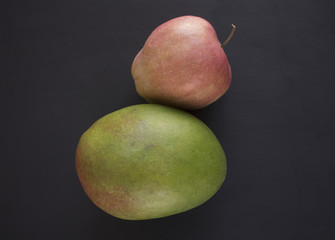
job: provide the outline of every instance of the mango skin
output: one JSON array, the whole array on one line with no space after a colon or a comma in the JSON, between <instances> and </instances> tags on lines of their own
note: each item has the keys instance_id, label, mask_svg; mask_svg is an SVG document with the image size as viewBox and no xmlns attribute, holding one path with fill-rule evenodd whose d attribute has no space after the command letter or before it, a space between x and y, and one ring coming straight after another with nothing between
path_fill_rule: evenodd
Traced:
<instances>
[{"instance_id":1,"label":"mango skin","mask_svg":"<svg viewBox=\"0 0 335 240\"><path fill-rule=\"evenodd\" d=\"M132 220L139 220L159 218L183 212L198 206L205 202L215 194L224 181L226 174L226 159L225 154L219 142L211 130L202 122L191 114L171 107L155 104L141 104L124 108L107 115L95 122L81 137L76 152L76 168L78 176L84 190L93 203L104 211L118 218Z\"/></svg>"}]
</instances>

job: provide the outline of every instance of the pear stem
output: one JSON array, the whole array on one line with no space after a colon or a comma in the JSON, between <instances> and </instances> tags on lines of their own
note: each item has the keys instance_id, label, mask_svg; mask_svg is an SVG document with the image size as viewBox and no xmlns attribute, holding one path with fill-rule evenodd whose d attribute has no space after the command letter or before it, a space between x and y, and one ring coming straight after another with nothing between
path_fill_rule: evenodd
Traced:
<instances>
[{"instance_id":1,"label":"pear stem","mask_svg":"<svg viewBox=\"0 0 335 240\"><path fill-rule=\"evenodd\" d=\"M234 34L234 33L236 29L236 27L233 23L232 26L233 27L231 32L227 39L221 44L221 47L224 47L230 40Z\"/></svg>"}]
</instances>

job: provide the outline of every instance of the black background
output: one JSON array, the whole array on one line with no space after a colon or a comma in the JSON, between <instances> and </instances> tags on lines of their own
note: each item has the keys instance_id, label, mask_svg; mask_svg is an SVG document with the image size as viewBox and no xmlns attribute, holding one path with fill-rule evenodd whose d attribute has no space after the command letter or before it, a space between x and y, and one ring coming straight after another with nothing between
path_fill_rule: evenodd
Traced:
<instances>
[{"instance_id":1,"label":"black background","mask_svg":"<svg viewBox=\"0 0 335 240\"><path fill-rule=\"evenodd\" d=\"M280 0L171 0L167 1L109 0L38 0L22 1L0 1L0 51L1 157L0 239L193 239L210 240L225 239L229 240L260 239L282 240L335 239L335 173L335 125L335 22L333 1L321 0L284 1ZM230 32L232 23L238 27L235 35L224 49L232 66L233 78L231 88L220 100L206 108L191 112L209 126L217 136L225 150L228 162L228 174L225 182L217 194L202 206L187 212L165 218L145 221L128 221L115 218L95 207L83 192L75 171L74 159L76 146L81 134L97 119L120 108L145 102L136 93L130 71L132 61L151 31L160 24L175 17L191 14L205 18L215 27L220 41L224 41Z\"/></svg>"}]
</instances>

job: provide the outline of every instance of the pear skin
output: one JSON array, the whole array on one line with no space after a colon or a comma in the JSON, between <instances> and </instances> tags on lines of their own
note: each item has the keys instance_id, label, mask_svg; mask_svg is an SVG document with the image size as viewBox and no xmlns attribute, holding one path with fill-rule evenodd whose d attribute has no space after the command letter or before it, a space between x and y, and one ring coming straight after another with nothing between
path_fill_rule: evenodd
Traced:
<instances>
[{"instance_id":1,"label":"pear skin","mask_svg":"<svg viewBox=\"0 0 335 240\"><path fill-rule=\"evenodd\" d=\"M131 71L138 94L151 103L156 103L168 105L184 109L198 109L203 108L214 102L222 96L228 89L231 83L232 76L230 64L215 31L213 27L209 22L202 18L194 16L184 16L175 18L164 23L159 26L150 34L143 47L136 56L132 64Z\"/></svg>"}]
</instances>

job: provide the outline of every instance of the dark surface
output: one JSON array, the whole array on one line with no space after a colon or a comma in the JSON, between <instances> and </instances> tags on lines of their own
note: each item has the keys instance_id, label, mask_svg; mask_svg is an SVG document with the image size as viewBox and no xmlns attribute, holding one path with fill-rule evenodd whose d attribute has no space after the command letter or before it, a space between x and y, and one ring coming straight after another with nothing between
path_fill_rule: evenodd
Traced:
<instances>
[{"instance_id":1,"label":"dark surface","mask_svg":"<svg viewBox=\"0 0 335 240\"><path fill-rule=\"evenodd\" d=\"M0 239L131 239L254 240L266 239L281 240L335 239L334 151L335 147L335 21L333 0L268 1L227 0L181 1L93 0L0 1L0 56L1 148L0 167L1 185ZM219 192L205 204L193 210L167 218L137 222L121 220L108 215L93 205L83 192L75 172L74 160L76 145L82 133L98 118L123 107L144 102L136 93L130 71L132 61L151 31L164 21L186 14L198 15L210 21L216 30L220 40L224 41L231 29L231 22L239 28L225 49L232 67L233 77L231 88L219 101L204 109L192 112L210 127L223 145L228 159L228 177Z\"/></svg>"}]
</instances>

